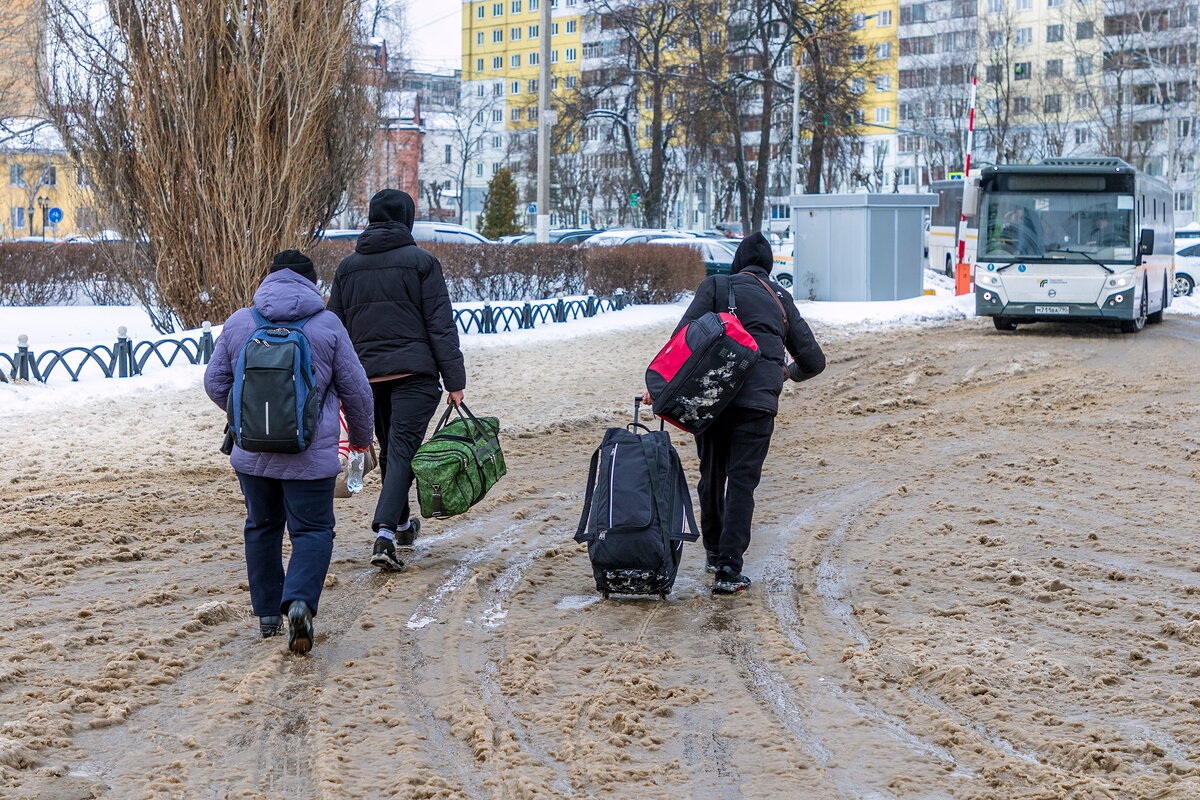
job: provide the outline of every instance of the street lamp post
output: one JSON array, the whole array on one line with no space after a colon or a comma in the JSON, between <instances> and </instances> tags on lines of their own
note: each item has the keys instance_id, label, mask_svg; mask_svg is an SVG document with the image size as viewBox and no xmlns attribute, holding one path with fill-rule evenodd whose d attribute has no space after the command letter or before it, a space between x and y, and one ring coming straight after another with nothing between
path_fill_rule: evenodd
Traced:
<instances>
[{"instance_id":1,"label":"street lamp post","mask_svg":"<svg viewBox=\"0 0 1200 800\"><path fill-rule=\"evenodd\" d=\"M539 76L539 109L537 135L538 167L536 200L537 206L535 241L541 243L549 243L550 213L550 128L554 121L554 112L551 106L551 39L552 31L551 10L552 0L541 0Z\"/></svg>"},{"instance_id":2,"label":"street lamp post","mask_svg":"<svg viewBox=\"0 0 1200 800\"><path fill-rule=\"evenodd\" d=\"M37 199L37 206L41 209L42 223L41 237L44 243L45 237L45 229L48 223L48 212L51 205L51 199L45 196L42 196Z\"/></svg>"}]
</instances>

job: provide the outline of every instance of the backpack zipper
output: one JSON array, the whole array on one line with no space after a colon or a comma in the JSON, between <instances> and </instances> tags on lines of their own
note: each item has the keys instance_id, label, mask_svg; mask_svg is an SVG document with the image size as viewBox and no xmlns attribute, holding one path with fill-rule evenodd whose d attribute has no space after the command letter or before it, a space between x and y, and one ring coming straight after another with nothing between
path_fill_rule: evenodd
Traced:
<instances>
[{"instance_id":1,"label":"backpack zipper","mask_svg":"<svg viewBox=\"0 0 1200 800\"><path fill-rule=\"evenodd\" d=\"M613 528L614 500L615 469L617 457L618 444L614 443L610 468L610 487L609 492L610 496L609 519L609 528Z\"/></svg>"}]
</instances>

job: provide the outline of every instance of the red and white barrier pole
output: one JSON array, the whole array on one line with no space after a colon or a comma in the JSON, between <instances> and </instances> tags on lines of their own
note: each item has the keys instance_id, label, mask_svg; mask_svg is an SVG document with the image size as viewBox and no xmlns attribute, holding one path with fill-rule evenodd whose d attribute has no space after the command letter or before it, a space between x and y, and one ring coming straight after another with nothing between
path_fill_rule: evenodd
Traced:
<instances>
[{"instance_id":1,"label":"red and white barrier pole","mask_svg":"<svg viewBox=\"0 0 1200 800\"><path fill-rule=\"evenodd\" d=\"M956 296L972 292L971 268L965 257L967 215L960 210L960 222L958 228L958 236L957 247L958 257L955 273L955 290ZM972 77L968 113L968 121L965 145L964 162L964 184L971 179L971 161L973 150L974 131L977 95L977 75Z\"/></svg>"}]
</instances>

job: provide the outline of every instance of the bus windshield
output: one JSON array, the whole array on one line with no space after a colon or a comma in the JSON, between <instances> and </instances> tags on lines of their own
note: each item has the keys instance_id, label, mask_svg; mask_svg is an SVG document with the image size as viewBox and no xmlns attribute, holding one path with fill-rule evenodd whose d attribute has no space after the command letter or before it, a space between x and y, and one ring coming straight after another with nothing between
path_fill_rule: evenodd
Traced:
<instances>
[{"instance_id":1,"label":"bus windshield","mask_svg":"<svg viewBox=\"0 0 1200 800\"><path fill-rule=\"evenodd\" d=\"M996 259L1068 259L1073 253L1084 253L1099 261L1132 261L1134 254L1134 195L1076 192L1058 193L994 192L987 194L983 211L980 257Z\"/></svg>"}]
</instances>

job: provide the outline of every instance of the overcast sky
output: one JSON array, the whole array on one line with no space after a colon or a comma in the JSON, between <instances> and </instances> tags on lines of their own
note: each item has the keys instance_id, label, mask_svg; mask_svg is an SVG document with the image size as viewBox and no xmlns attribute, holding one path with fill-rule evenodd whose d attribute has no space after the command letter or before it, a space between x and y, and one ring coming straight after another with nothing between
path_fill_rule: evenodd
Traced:
<instances>
[{"instance_id":1,"label":"overcast sky","mask_svg":"<svg viewBox=\"0 0 1200 800\"><path fill-rule=\"evenodd\" d=\"M408 49L415 69L444 71L461 67L461 0L410 0L407 7L407 22L409 33Z\"/></svg>"}]
</instances>

